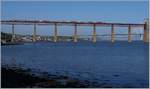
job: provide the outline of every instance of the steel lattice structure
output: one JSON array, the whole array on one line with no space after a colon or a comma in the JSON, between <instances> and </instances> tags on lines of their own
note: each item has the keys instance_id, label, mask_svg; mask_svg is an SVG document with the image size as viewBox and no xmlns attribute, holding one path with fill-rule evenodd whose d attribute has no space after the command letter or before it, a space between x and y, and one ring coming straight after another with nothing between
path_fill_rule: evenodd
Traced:
<instances>
[{"instance_id":1,"label":"steel lattice structure","mask_svg":"<svg viewBox=\"0 0 150 89\"><path fill-rule=\"evenodd\" d=\"M96 27L99 26L107 27L111 27L111 41L114 42L115 38L115 32L114 27L128 27L128 42L131 42L131 31L132 27L142 27L144 31L143 37L143 41L145 42L149 42L149 22L147 21L142 24L140 23L114 23L98 22L89 22L73 21L58 21L42 20L3 20L2 19L1 24L6 25L12 25L12 42L15 37L15 32L14 34L15 26L16 25L32 25L34 26L33 41L36 41L36 26L39 25L54 25L54 42L58 41L57 40L57 26L74 26L74 32L73 39L74 37L74 42L77 42L77 27L80 26L91 26L93 27L93 31L92 36L93 42L96 42Z\"/></svg>"}]
</instances>

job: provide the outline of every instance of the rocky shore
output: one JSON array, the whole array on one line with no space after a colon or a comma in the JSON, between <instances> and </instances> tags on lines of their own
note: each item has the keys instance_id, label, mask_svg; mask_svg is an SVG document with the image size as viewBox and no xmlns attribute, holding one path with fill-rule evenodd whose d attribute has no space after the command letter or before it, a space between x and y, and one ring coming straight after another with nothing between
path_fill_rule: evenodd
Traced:
<instances>
[{"instance_id":1,"label":"rocky shore","mask_svg":"<svg viewBox=\"0 0 150 89\"><path fill-rule=\"evenodd\" d=\"M66 76L48 75L51 77L49 78L45 77L47 76L37 76L33 74L31 74L30 69L15 68L11 67L3 67L2 65L1 72L2 76L1 74L2 81L0 82L2 82L1 87L4 88L79 88L92 87L89 81L83 81L76 79L70 78Z\"/></svg>"}]
</instances>

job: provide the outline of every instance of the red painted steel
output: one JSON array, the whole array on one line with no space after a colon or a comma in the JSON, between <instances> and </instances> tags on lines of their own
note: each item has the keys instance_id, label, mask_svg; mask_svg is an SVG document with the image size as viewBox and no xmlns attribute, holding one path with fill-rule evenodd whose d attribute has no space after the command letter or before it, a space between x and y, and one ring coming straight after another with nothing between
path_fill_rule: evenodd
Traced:
<instances>
[{"instance_id":1,"label":"red painted steel","mask_svg":"<svg viewBox=\"0 0 150 89\"><path fill-rule=\"evenodd\" d=\"M78 25L79 26L93 26L94 23L96 26L109 26L113 25L117 26L121 27L119 26L124 27L125 26L126 27L130 26L129 25L133 27L144 27L144 24L130 23L113 23L99 22L86 22L72 21L56 21L42 20L3 20L2 19L1 24L10 25L14 24L15 25L34 25L32 24L41 25L53 25L57 23L57 25L63 25L70 26L74 26L74 24Z\"/></svg>"}]
</instances>

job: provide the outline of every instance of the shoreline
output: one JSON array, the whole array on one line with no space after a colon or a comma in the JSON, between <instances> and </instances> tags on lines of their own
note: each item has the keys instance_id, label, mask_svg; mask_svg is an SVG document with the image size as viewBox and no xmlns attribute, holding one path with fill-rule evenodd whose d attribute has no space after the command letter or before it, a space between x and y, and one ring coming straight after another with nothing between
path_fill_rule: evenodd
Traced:
<instances>
[{"instance_id":1,"label":"shoreline","mask_svg":"<svg viewBox=\"0 0 150 89\"><path fill-rule=\"evenodd\" d=\"M1 82L1 88L137 88L129 85L123 86L116 86L112 84L103 82L100 83L88 81L89 80L81 80L62 75L56 75L48 74L47 72L43 72L43 75L37 76L36 74L32 74L31 69L24 69L20 67L11 67L7 66L7 67L2 66L1 68L1 72L2 76L1 74L2 82L1 80L2 84ZM49 75L51 76L46 76ZM138 88L140 88L139 86Z\"/></svg>"},{"instance_id":2,"label":"shoreline","mask_svg":"<svg viewBox=\"0 0 150 89\"><path fill-rule=\"evenodd\" d=\"M12 42L2 43L1 41L1 46L10 45L23 45L25 43L19 42Z\"/></svg>"},{"instance_id":3,"label":"shoreline","mask_svg":"<svg viewBox=\"0 0 150 89\"><path fill-rule=\"evenodd\" d=\"M98 41L94 43L91 41L80 41L76 42L76 43L72 41L60 41L56 42L50 41L43 41L29 42L7 42L5 43L1 42L1 46L4 46L7 45L5 46L10 45L23 45L27 43L75 43L75 44L82 43L88 43L86 42L94 44L103 42L107 43L105 42L110 43L112 43L112 42L108 40L101 40L103 41ZM120 42L130 43L128 41L122 40L117 40L114 42L113 43L114 44ZM136 41L133 41L129 44L133 43L138 42L146 43L145 42L140 41L142 40L134 40ZM147 43L145 44L149 44L149 42Z\"/></svg>"},{"instance_id":4,"label":"shoreline","mask_svg":"<svg viewBox=\"0 0 150 89\"><path fill-rule=\"evenodd\" d=\"M60 76L54 75L50 75L51 77L49 78L45 76L37 76L33 74L32 75L30 69L24 69L17 67L3 67L2 65L1 69L2 77L1 75L2 79L2 86L0 87L5 88L84 88L93 87L95 86L91 86L89 81L81 81L77 79L69 78L68 76L58 75Z\"/></svg>"},{"instance_id":5,"label":"shoreline","mask_svg":"<svg viewBox=\"0 0 150 89\"><path fill-rule=\"evenodd\" d=\"M1 88L148 88L146 87L139 87L133 86L129 84L130 85L113 85L113 84L101 81L101 83L96 82L87 80L82 80L70 77L66 75L62 75L50 74L47 72L42 72L38 71L38 73L33 73L32 69L24 69L23 67L19 66L14 66L2 65L1 68ZM39 75L35 75L38 74L39 72Z\"/></svg>"}]
</instances>

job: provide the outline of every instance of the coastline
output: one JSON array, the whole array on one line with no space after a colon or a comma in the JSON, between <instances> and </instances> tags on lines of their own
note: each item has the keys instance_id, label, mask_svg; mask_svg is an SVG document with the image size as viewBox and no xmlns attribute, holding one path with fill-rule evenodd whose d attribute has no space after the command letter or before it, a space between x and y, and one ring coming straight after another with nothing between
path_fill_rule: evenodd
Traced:
<instances>
[{"instance_id":1,"label":"coastline","mask_svg":"<svg viewBox=\"0 0 150 89\"><path fill-rule=\"evenodd\" d=\"M1 42L1 46L10 45L21 45L25 43L19 42L9 42L5 43Z\"/></svg>"},{"instance_id":2,"label":"coastline","mask_svg":"<svg viewBox=\"0 0 150 89\"><path fill-rule=\"evenodd\" d=\"M121 87L126 88L133 88L133 87L129 85L130 86L120 86L120 87L109 84L103 82L100 84L99 84L95 82L91 82L87 80L82 80L71 78L67 76L61 75L54 75L48 74L49 75L49 78L48 76L38 76L34 74L32 74L31 69L24 69L20 67L12 67L8 66L6 67L2 66L1 71L2 76L1 77L2 79L1 88L123 88ZM46 72L45 75L47 75L47 74ZM44 72L42 73L44 74Z\"/></svg>"},{"instance_id":3,"label":"coastline","mask_svg":"<svg viewBox=\"0 0 150 89\"><path fill-rule=\"evenodd\" d=\"M2 76L2 86L0 87L5 88L26 88L24 87L29 88L74 88L72 87L80 88L91 87L88 81L84 81L84 82L77 79L73 79L66 76L64 76L50 75L50 78L46 78L46 76L37 76L31 73L30 69L24 69L17 67L6 67L2 66L1 70Z\"/></svg>"}]
</instances>

